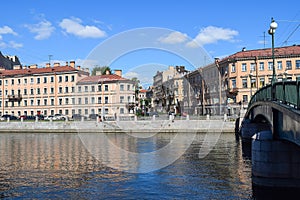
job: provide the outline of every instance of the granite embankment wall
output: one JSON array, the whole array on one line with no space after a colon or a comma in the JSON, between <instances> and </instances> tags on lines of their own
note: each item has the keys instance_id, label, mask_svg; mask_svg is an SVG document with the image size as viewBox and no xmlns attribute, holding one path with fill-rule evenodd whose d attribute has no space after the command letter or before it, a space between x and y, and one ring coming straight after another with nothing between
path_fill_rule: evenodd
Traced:
<instances>
[{"instance_id":1,"label":"granite embankment wall","mask_svg":"<svg viewBox=\"0 0 300 200\"><path fill-rule=\"evenodd\" d=\"M166 120L158 120L156 121L110 121L105 122L87 121L83 121L49 122L44 121L32 122L22 122L18 121L2 122L0 124L0 133L78 133L78 132L82 133L87 132L111 133L142 132L148 133L151 132L165 132L169 133L176 132L230 132L234 133L234 129L235 123L227 121L219 120L180 120L176 121Z\"/></svg>"}]
</instances>

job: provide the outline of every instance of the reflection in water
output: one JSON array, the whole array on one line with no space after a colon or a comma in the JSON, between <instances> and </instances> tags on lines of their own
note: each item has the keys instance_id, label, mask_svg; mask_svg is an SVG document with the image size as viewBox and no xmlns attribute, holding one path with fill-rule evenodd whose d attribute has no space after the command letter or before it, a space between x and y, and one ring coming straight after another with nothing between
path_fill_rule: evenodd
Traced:
<instances>
[{"instance_id":1,"label":"reflection in water","mask_svg":"<svg viewBox=\"0 0 300 200\"><path fill-rule=\"evenodd\" d=\"M192 144L184 154L172 164L154 172L133 174L115 170L104 165L102 161L94 158L84 146L77 134L0 134L0 197L13 198L17 197L38 198L97 199L126 199L130 198L143 199L180 199L184 198L195 199L250 199L252 194L251 185L251 170L250 161L244 159L242 155L241 144L235 140L234 134L221 134L217 144L207 156L199 159L199 153L205 134L197 134ZM174 138L175 134L159 134L150 138L139 138L129 137L124 134L110 134L106 136L115 145L131 152L150 152L164 147ZM123 157L108 149L106 157L109 161L121 166L133 165L141 167L154 162L160 163L163 157L153 157L149 160L136 160L135 163L130 163ZM186 140L182 139L182 144L177 143L177 149L172 149L174 154L182 149ZM99 141L98 145L105 147L106 144Z\"/></svg>"}]
</instances>

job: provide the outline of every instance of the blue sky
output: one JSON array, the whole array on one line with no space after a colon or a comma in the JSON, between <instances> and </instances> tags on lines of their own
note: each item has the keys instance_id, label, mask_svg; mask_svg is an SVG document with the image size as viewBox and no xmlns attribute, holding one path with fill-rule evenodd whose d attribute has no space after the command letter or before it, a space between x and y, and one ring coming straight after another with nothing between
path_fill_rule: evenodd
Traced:
<instances>
[{"instance_id":1,"label":"blue sky","mask_svg":"<svg viewBox=\"0 0 300 200\"><path fill-rule=\"evenodd\" d=\"M79 64L91 68L97 65L110 65L112 69L122 69L129 77L137 75L146 82L151 81L152 73L170 65L185 65L191 70L197 67L188 59L174 53L172 45L176 45L177 49L186 50L194 48L191 54L200 56L204 62L196 65L208 64L215 57L223 57L239 51L244 47L251 49L270 47L271 38L267 33L272 16L278 22L275 38L275 46L282 46L300 44L300 11L298 0L287 0L281 3L254 0L250 1L210 1L188 0L184 1L164 0L135 0L119 1L113 0L105 1L87 0L83 1L65 0L59 1L25 0L11 0L1 4L0 21L0 51L5 55L17 55L23 65L37 64L42 67L48 61L51 54L51 62L58 62L63 63L74 59ZM153 27L165 29L161 36L154 34L152 40L165 45L166 49L162 50L162 46L153 46L149 49L145 47L130 49L129 44L134 43L134 37L130 36L130 40L118 38L129 31L145 28L147 32L149 27ZM119 43L114 43L114 49L121 48L125 45L128 50L108 62L85 62L94 51L102 47L105 42L111 43L113 39L117 39ZM100 57L108 52L102 49ZM193 43L197 44L198 48L193 47Z\"/></svg>"}]
</instances>

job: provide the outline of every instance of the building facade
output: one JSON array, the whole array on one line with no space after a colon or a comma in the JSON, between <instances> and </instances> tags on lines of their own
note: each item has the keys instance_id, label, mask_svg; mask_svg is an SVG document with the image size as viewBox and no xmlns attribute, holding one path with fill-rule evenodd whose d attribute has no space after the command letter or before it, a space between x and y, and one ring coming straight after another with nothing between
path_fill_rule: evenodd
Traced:
<instances>
[{"instance_id":1,"label":"building facade","mask_svg":"<svg viewBox=\"0 0 300 200\"><path fill-rule=\"evenodd\" d=\"M160 112L173 112L176 114L180 114L183 108L184 92L183 93L184 88L183 83L184 76L188 73L184 66L170 66L167 70L161 72L157 72L157 73L153 78L153 94L154 110Z\"/></svg>"},{"instance_id":2,"label":"building facade","mask_svg":"<svg viewBox=\"0 0 300 200\"><path fill-rule=\"evenodd\" d=\"M221 69L226 72L222 78L223 81L226 82L227 87L225 91L229 110L232 114L237 112L241 106L246 106L250 100L251 96L259 89L264 86L271 83L273 72L272 48L268 48L266 49L248 50L244 49L241 51L220 60L219 60L218 64ZM292 45L294 46L279 47L274 49L275 65L275 69L277 81L290 80L296 80L296 78L300 76L300 45Z\"/></svg>"},{"instance_id":3,"label":"building facade","mask_svg":"<svg viewBox=\"0 0 300 200\"><path fill-rule=\"evenodd\" d=\"M75 95L75 103L73 107L72 114L80 114L86 116L90 114L98 114L102 116L109 116L113 117L120 116L127 116L134 113L135 105L135 89L134 82L128 79L123 78L121 70L115 70L115 74L110 74L109 71L106 75L90 76L86 77L78 81L76 85L77 87L77 91Z\"/></svg>"},{"instance_id":4,"label":"building facade","mask_svg":"<svg viewBox=\"0 0 300 200\"><path fill-rule=\"evenodd\" d=\"M75 62L71 60L70 64L66 63L64 67L55 62L53 67L48 64L43 68L39 68L35 65L24 67L20 67L13 70L0 70L0 105L1 109L0 114L9 114L17 116L26 115L34 115L38 114L47 115L62 114L70 117L74 114L81 114L87 116L90 114L97 114L102 111L101 108L105 108L103 112L113 115L118 110L120 114L127 113L125 107L126 102L131 101L132 97L128 97L125 82L130 85L130 91L134 97L134 91L131 84L128 80L121 77L120 71L117 71L120 75L112 74L101 76L89 76L89 71L85 69L81 69L80 66L75 66ZM122 87L120 82L124 82Z\"/></svg>"}]
</instances>

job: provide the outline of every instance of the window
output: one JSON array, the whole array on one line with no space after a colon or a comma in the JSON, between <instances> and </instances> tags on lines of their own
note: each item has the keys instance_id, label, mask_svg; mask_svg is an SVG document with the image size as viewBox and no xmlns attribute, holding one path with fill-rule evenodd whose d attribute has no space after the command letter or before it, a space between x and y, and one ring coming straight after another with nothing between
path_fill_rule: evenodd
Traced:
<instances>
[{"instance_id":1,"label":"window","mask_svg":"<svg viewBox=\"0 0 300 200\"><path fill-rule=\"evenodd\" d=\"M247 95L243 95L243 102L248 102L248 96Z\"/></svg>"},{"instance_id":2,"label":"window","mask_svg":"<svg viewBox=\"0 0 300 200\"><path fill-rule=\"evenodd\" d=\"M54 106L54 99L51 99L51 106Z\"/></svg>"},{"instance_id":3,"label":"window","mask_svg":"<svg viewBox=\"0 0 300 200\"><path fill-rule=\"evenodd\" d=\"M68 87L65 87L65 93L66 93L70 92L68 91Z\"/></svg>"},{"instance_id":4,"label":"window","mask_svg":"<svg viewBox=\"0 0 300 200\"><path fill-rule=\"evenodd\" d=\"M81 105L82 101L81 103L81 98L78 98L78 104Z\"/></svg>"},{"instance_id":5,"label":"window","mask_svg":"<svg viewBox=\"0 0 300 200\"><path fill-rule=\"evenodd\" d=\"M53 84L54 80L54 77L52 77L54 76L50 77L50 82L52 82Z\"/></svg>"},{"instance_id":6,"label":"window","mask_svg":"<svg viewBox=\"0 0 300 200\"><path fill-rule=\"evenodd\" d=\"M124 91L124 85L122 85L124 84L120 85L120 91Z\"/></svg>"},{"instance_id":7,"label":"window","mask_svg":"<svg viewBox=\"0 0 300 200\"><path fill-rule=\"evenodd\" d=\"M50 89L50 93L53 94L54 94L54 88L52 86Z\"/></svg>"},{"instance_id":8,"label":"window","mask_svg":"<svg viewBox=\"0 0 300 200\"><path fill-rule=\"evenodd\" d=\"M91 86L91 92L95 92L95 86Z\"/></svg>"},{"instance_id":9,"label":"window","mask_svg":"<svg viewBox=\"0 0 300 200\"><path fill-rule=\"evenodd\" d=\"M30 78L30 83L33 84L34 82L34 78Z\"/></svg>"},{"instance_id":10,"label":"window","mask_svg":"<svg viewBox=\"0 0 300 200\"><path fill-rule=\"evenodd\" d=\"M18 85L21 84L21 79L18 79Z\"/></svg>"},{"instance_id":11,"label":"window","mask_svg":"<svg viewBox=\"0 0 300 200\"><path fill-rule=\"evenodd\" d=\"M37 100L37 105L40 106L40 99Z\"/></svg>"},{"instance_id":12,"label":"window","mask_svg":"<svg viewBox=\"0 0 300 200\"><path fill-rule=\"evenodd\" d=\"M24 89L24 95L27 95L27 89Z\"/></svg>"},{"instance_id":13,"label":"window","mask_svg":"<svg viewBox=\"0 0 300 200\"><path fill-rule=\"evenodd\" d=\"M259 70L262 71L264 70L264 62L260 62L259 65Z\"/></svg>"},{"instance_id":14,"label":"window","mask_svg":"<svg viewBox=\"0 0 300 200\"><path fill-rule=\"evenodd\" d=\"M105 97L105 104L108 104L108 97Z\"/></svg>"},{"instance_id":15,"label":"window","mask_svg":"<svg viewBox=\"0 0 300 200\"><path fill-rule=\"evenodd\" d=\"M265 86L265 78L264 77L260 77L260 81L259 85L260 83L260 88L264 86Z\"/></svg>"},{"instance_id":16,"label":"window","mask_svg":"<svg viewBox=\"0 0 300 200\"><path fill-rule=\"evenodd\" d=\"M47 77L42 78L44 79L43 83L47 83Z\"/></svg>"},{"instance_id":17,"label":"window","mask_svg":"<svg viewBox=\"0 0 300 200\"><path fill-rule=\"evenodd\" d=\"M37 88L37 94L40 94L40 88Z\"/></svg>"},{"instance_id":18,"label":"window","mask_svg":"<svg viewBox=\"0 0 300 200\"><path fill-rule=\"evenodd\" d=\"M40 78L38 76L37 80L37 84L40 84Z\"/></svg>"},{"instance_id":19,"label":"window","mask_svg":"<svg viewBox=\"0 0 300 200\"><path fill-rule=\"evenodd\" d=\"M62 87L59 87L59 93L62 93Z\"/></svg>"},{"instance_id":20,"label":"window","mask_svg":"<svg viewBox=\"0 0 300 200\"><path fill-rule=\"evenodd\" d=\"M75 98L72 98L72 104L75 105Z\"/></svg>"},{"instance_id":21,"label":"window","mask_svg":"<svg viewBox=\"0 0 300 200\"><path fill-rule=\"evenodd\" d=\"M75 91L75 87L73 85L71 88L71 92L74 93Z\"/></svg>"},{"instance_id":22,"label":"window","mask_svg":"<svg viewBox=\"0 0 300 200\"><path fill-rule=\"evenodd\" d=\"M124 114L124 108L120 108L120 114Z\"/></svg>"},{"instance_id":23,"label":"window","mask_svg":"<svg viewBox=\"0 0 300 200\"><path fill-rule=\"evenodd\" d=\"M91 103L94 104L95 102L95 97L91 97Z\"/></svg>"},{"instance_id":24,"label":"window","mask_svg":"<svg viewBox=\"0 0 300 200\"><path fill-rule=\"evenodd\" d=\"M291 61L286 61L286 69L288 70L292 69L292 65Z\"/></svg>"},{"instance_id":25,"label":"window","mask_svg":"<svg viewBox=\"0 0 300 200\"><path fill-rule=\"evenodd\" d=\"M108 108L105 108L105 114L109 114Z\"/></svg>"},{"instance_id":26,"label":"window","mask_svg":"<svg viewBox=\"0 0 300 200\"><path fill-rule=\"evenodd\" d=\"M98 104L99 104L103 103L100 101L102 101L101 97L98 97Z\"/></svg>"},{"instance_id":27,"label":"window","mask_svg":"<svg viewBox=\"0 0 300 200\"><path fill-rule=\"evenodd\" d=\"M44 88L44 94L47 94L47 88Z\"/></svg>"},{"instance_id":28,"label":"window","mask_svg":"<svg viewBox=\"0 0 300 200\"><path fill-rule=\"evenodd\" d=\"M85 103L87 106L88 102L88 97L85 97Z\"/></svg>"},{"instance_id":29,"label":"window","mask_svg":"<svg viewBox=\"0 0 300 200\"><path fill-rule=\"evenodd\" d=\"M65 82L68 82L69 81L69 77L67 76L65 76Z\"/></svg>"},{"instance_id":30,"label":"window","mask_svg":"<svg viewBox=\"0 0 300 200\"><path fill-rule=\"evenodd\" d=\"M34 100L32 98L30 101L30 105L33 106L34 104Z\"/></svg>"},{"instance_id":31,"label":"window","mask_svg":"<svg viewBox=\"0 0 300 200\"><path fill-rule=\"evenodd\" d=\"M11 85L14 85L14 79L11 79Z\"/></svg>"},{"instance_id":32,"label":"window","mask_svg":"<svg viewBox=\"0 0 300 200\"><path fill-rule=\"evenodd\" d=\"M124 101L124 96L120 96L120 103L123 103Z\"/></svg>"},{"instance_id":33,"label":"window","mask_svg":"<svg viewBox=\"0 0 300 200\"><path fill-rule=\"evenodd\" d=\"M101 85L98 85L98 91L102 91L102 90L101 87L102 89Z\"/></svg>"},{"instance_id":34,"label":"window","mask_svg":"<svg viewBox=\"0 0 300 200\"><path fill-rule=\"evenodd\" d=\"M71 77L71 82L74 82L75 80L75 76L73 74Z\"/></svg>"},{"instance_id":35,"label":"window","mask_svg":"<svg viewBox=\"0 0 300 200\"><path fill-rule=\"evenodd\" d=\"M246 63L242 63L242 72L246 72L247 70L247 64Z\"/></svg>"},{"instance_id":36,"label":"window","mask_svg":"<svg viewBox=\"0 0 300 200\"><path fill-rule=\"evenodd\" d=\"M297 60L295 61L296 69L300 69L300 60Z\"/></svg>"},{"instance_id":37,"label":"window","mask_svg":"<svg viewBox=\"0 0 300 200\"><path fill-rule=\"evenodd\" d=\"M85 86L84 89L85 92L88 92L88 86Z\"/></svg>"},{"instance_id":38,"label":"window","mask_svg":"<svg viewBox=\"0 0 300 200\"><path fill-rule=\"evenodd\" d=\"M34 89L30 89L30 94L33 95L34 93Z\"/></svg>"},{"instance_id":39,"label":"window","mask_svg":"<svg viewBox=\"0 0 300 200\"><path fill-rule=\"evenodd\" d=\"M85 115L88 115L88 109L85 109Z\"/></svg>"},{"instance_id":40,"label":"window","mask_svg":"<svg viewBox=\"0 0 300 200\"><path fill-rule=\"evenodd\" d=\"M236 79L232 79L231 82L232 88L236 88Z\"/></svg>"},{"instance_id":41,"label":"window","mask_svg":"<svg viewBox=\"0 0 300 200\"><path fill-rule=\"evenodd\" d=\"M65 111L65 115L69 115L69 110L67 108Z\"/></svg>"},{"instance_id":42,"label":"window","mask_svg":"<svg viewBox=\"0 0 300 200\"><path fill-rule=\"evenodd\" d=\"M81 92L81 86L78 86L78 92Z\"/></svg>"},{"instance_id":43,"label":"window","mask_svg":"<svg viewBox=\"0 0 300 200\"><path fill-rule=\"evenodd\" d=\"M108 85L105 85L105 91L108 91Z\"/></svg>"},{"instance_id":44,"label":"window","mask_svg":"<svg viewBox=\"0 0 300 200\"><path fill-rule=\"evenodd\" d=\"M282 70L283 69L282 66L282 61L278 61L277 64L277 66L278 70Z\"/></svg>"},{"instance_id":45,"label":"window","mask_svg":"<svg viewBox=\"0 0 300 200\"><path fill-rule=\"evenodd\" d=\"M245 78L246 79L242 79L242 86L243 88L247 88L247 79Z\"/></svg>"},{"instance_id":46,"label":"window","mask_svg":"<svg viewBox=\"0 0 300 200\"><path fill-rule=\"evenodd\" d=\"M268 62L268 70L273 70L273 62Z\"/></svg>"},{"instance_id":47,"label":"window","mask_svg":"<svg viewBox=\"0 0 300 200\"><path fill-rule=\"evenodd\" d=\"M130 91L130 85L127 85L127 90Z\"/></svg>"},{"instance_id":48,"label":"window","mask_svg":"<svg viewBox=\"0 0 300 200\"><path fill-rule=\"evenodd\" d=\"M5 80L5 85L8 85L8 80Z\"/></svg>"},{"instance_id":49,"label":"window","mask_svg":"<svg viewBox=\"0 0 300 200\"><path fill-rule=\"evenodd\" d=\"M68 105L69 103L69 98L65 98L65 104Z\"/></svg>"},{"instance_id":50,"label":"window","mask_svg":"<svg viewBox=\"0 0 300 200\"><path fill-rule=\"evenodd\" d=\"M256 70L255 65L255 63L251 63L250 65L250 69L251 71L255 71Z\"/></svg>"},{"instance_id":51,"label":"window","mask_svg":"<svg viewBox=\"0 0 300 200\"><path fill-rule=\"evenodd\" d=\"M59 101L59 105L62 105L62 99L60 97Z\"/></svg>"},{"instance_id":52,"label":"window","mask_svg":"<svg viewBox=\"0 0 300 200\"><path fill-rule=\"evenodd\" d=\"M232 64L231 67L231 72L233 72L234 74L235 70L235 64Z\"/></svg>"},{"instance_id":53,"label":"window","mask_svg":"<svg viewBox=\"0 0 300 200\"><path fill-rule=\"evenodd\" d=\"M27 106L28 105L27 100L24 100L24 106Z\"/></svg>"},{"instance_id":54,"label":"window","mask_svg":"<svg viewBox=\"0 0 300 200\"><path fill-rule=\"evenodd\" d=\"M62 82L62 76L59 76L59 78L58 82Z\"/></svg>"},{"instance_id":55,"label":"window","mask_svg":"<svg viewBox=\"0 0 300 200\"><path fill-rule=\"evenodd\" d=\"M25 78L24 80L24 84L27 84L27 79Z\"/></svg>"},{"instance_id":56,"label":"window","mask_svg":"<svg viewBox=\"0 0 300 200\"><path fill-rule=\"evenodd\" d=\"M44 104L46 107L47 103L47 99L44 99Z\"/></svg>"}]
</instances>

